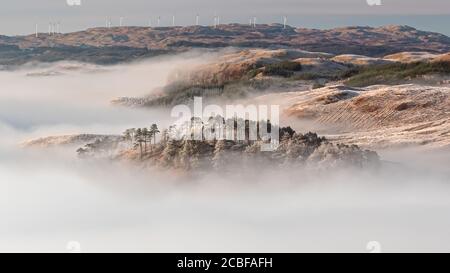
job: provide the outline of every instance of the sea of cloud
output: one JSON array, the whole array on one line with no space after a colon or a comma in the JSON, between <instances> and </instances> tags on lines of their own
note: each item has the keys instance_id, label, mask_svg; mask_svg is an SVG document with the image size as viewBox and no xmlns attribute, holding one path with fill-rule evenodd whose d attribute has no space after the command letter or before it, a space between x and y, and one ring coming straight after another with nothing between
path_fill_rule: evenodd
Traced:
<instances>
[{"instance_id":1,"label":"sea of cloud","mask_svg":"<svg viewBox=\"0 0 450 273\"><path fill-rule=\"evenodd\" d=\"M147 110L112 106L109 101L118 96L141 96L164 84L173 69L188 66L205 61L190 54L118 66L89 68L88 74L84 65L79 69L66 70L54 65L33 66L13 71L0 71L0 251L66 252L68 242L79 242L83 252L186 252L330 252L366 252L367 242L378 241L384 251L450 251L450 220L447 216L450 209L449 156L445 153L410 150L388 150L379 152L385 162L382 169L376 172L346 170L330 173L307 173L297 170L278 172L267 166L256 166L247 173L236 174L231 177L208 172L196 177L147 170L140 167L107 160L79 160L72 149L23 149L18 144L27 139L43 136L76 133L120 134L125 128L147 126L153 123L169 124L168 111L159 109ZM56 67L64 73L52 76L35 75Z\"/></svg>"}]
</instances>

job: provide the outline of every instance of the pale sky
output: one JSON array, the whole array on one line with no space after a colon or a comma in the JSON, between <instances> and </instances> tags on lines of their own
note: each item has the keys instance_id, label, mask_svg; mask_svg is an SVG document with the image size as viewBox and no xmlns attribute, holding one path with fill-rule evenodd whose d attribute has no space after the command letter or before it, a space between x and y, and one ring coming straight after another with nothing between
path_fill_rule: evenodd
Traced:
<instances>
[{"instance_id":1,"label":"pale sky","mask_svg":"<svg viewBox=\"0 0 450 273\"><path fill-rule=\"evenodd\" d=\"M172 15L176 15L176 25L190 25L194 23L195 14L199 13L201 23L205 25L212 23L214 14L220 15L223 23L237 22L246 23L250 17L256 16L259 23L267 23L280 22L283 15L287 15L290 25L320 28L327 28L348 25L366 25L407 24L427 30L432 30L449 34L450 16L450 0L381 0L382 6L369 6L366 2L375 0L206 0L81 0L82 6L71 6L67 4L67 0L0 0L0 34L10 35L32 33L37 22L40 32L46 32L49 20L61 22L61 27L63 32L79 30L95 26L103 26L108 16L112 18L113 24L118 24L120 17L124 17L124 25L147 25L150 18L155 22L157 17L162 16L162 25L170 25L172 21Z\"/></svg>"}]
</instances>

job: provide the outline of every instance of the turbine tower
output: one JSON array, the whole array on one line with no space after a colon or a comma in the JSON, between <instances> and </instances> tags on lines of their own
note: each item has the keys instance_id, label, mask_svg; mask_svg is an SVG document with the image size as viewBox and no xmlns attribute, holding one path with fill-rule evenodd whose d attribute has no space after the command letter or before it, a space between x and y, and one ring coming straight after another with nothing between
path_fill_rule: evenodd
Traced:
<instances>
[{"instance_id":1,"label":"turbine tower","mask_svg":"<svg viewBox=\"0 0 450 273\"><path fill-rule=\"evenodd\" d=\"M172 20L172 26L175 27L175 18L176 20L175 15L173 15Z\"/></svg>"},{"instance_id":2,"label":"turbine tower","mask_svg":"<svg viewBox=\"0 0 450 273\"><path fill-rule=\"evenodd\" d=\"M36 24L35 27L35 37L38 38L38 24Z\"/></svg>"},{"instance_id":3,"label":"turbine tower","mask_svg":"<svg viewBox=\"0 0 450 273\"><path fill-rule=\"evenodd\" d=\"M53 22L49 22L49 29L48 31L49 35L53 35L55 32L55 24Z\"/></svg>"},{"instance_id":4,"label":"turbine tower","mask_svg":"<svg viewBox=\"0 0 450 273\"><path fill-rule=\"evenodd\" d=\"M157 26L160 27L161 19L161 18L159 15L157 21Z\"/></svg>"},{"instance_id":5,"label":"turbine tower","mask_svg":"<svg viewBox=\"0 0 450 273\"><path fill-rule=\"evenodd\" d=\"M257 19L255 16L253 19L253 27L256 28Z\"/></svg>"},{"instance_id":6,"label":"turbine tower","mask_svg":"<svg viewBox=\"0 0 450 273\"><path fill-rule=\"evenodd\" d=\"M123 22L124 18L122 17L120 17L119 22L119 26L122 27L123 26Z\"/></svg>"},{"instance_id":7,"label":"turbine tower","mask_svg":"<svg viewBox=\"0 0 450 273\"><path fill-rule=\"evenodd\" d=\"M196 26L200 25L199 24L199 16L197 13L196 18Z\"/></svg>"},{"instance_id":8,"label":"turbine tower","mask_svg":"<svg viewBox=\"0 0 450 273\"><path fill-rule=\"evenodd\" d=\"M283 28L286 29L287 23L287 16L284 16L283 19Z\"/></svg>"},{"instance_id":9,"label":"turbine tower","mask_svg":"<svg viewBox=\"0 0 450 273\"><path fill-rule=\"evenodd\" d=\"M215 12L214 15L214 28L216 28L218 24L218 19L217 12Z\"/></svg>"}]
</instances>

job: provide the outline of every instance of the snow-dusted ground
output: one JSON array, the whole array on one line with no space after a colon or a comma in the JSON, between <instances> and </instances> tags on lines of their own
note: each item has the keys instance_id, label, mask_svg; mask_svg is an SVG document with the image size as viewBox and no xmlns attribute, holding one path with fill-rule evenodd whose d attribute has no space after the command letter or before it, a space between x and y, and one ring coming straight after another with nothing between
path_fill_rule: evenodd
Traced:
<instances>
[{"instance_id":1,"label":"snow-dusted ground","mask_svg":"<svg viewBox=\"0 0 450 273\"><path fill-rule=\"evenodd\" d=\"M431 149L450 149L450 87L436 87L411 84L394 86L376 86L356 89L344 86L332 86L310 91L275 93L258 97L247 101L253 103L267 103L279 105L283 112L285 125L290 125L298 131L318 131L334 141L360 145L371 149L398 148L408 146L419 146Z\"/></svg>"}]
</instances>

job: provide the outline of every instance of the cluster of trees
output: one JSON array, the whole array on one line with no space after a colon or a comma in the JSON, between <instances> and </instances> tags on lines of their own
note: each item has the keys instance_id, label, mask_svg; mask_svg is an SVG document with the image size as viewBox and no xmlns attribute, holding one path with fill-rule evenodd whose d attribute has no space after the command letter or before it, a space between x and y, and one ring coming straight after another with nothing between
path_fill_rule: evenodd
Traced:
<instances>
[{"instance_id":1,"label":"cluster of trees","mask_svg":"<svg viewBox=\"0 0 450 273\"><path fill-rule=\"evenodd\" d=\"M108 156L112 154L118 147L120 140L121 139L113 136L103 136L105 137L100 137L98 138L94 141L85 145L85 146L78 149L77 152L80 157L96 156L100 156L104 155Z\"/></svg>"},{"instance_id":2,"label":"cluster of trees","mask_svg":"<svg viewBox=\"0 0 450 273\"><path fill-rule=\"evenodd\" d=\"M274 151L262 151L261 146L268 140L262 137L252 141L248 139L251 121L245 120L244 140L235 139L229 140L215 138L194 140L186 135L180 138L172 138L170 131L176 129L172 126L162 132L161 141L157 144L156 136L161 133L156 123L148 128L133 128L126 130L122 136L111 136L98 139L94 142L86 145L78 150L79 156L92 156L105 155L109 156L120 149L127 141L130 147L139 151L141 160L150 160L156 164L164 167L198 171L213 169L226 172L233 172L237 169L258 166L282 166L287 167L306 166L312 164L321 167L337 167L350 165L357 167L376 166L379 162L378 155L374 152L363 150L354 145L350 146L330 143L323 137L311 132L304 134L298 133L290 127L276 128L280 139L279 146ZM201 124L202 136L206 131L218 129ZM258 122L257 128L269 125L270 121ZM236 127L236 120L229 120L235 125L230 128ZM221 124L225 121L222 117L218 117Z\"/></svg>"},{"instance_id":3,"label":"cluster of trees","mask_svg":"<svg viewBox=\"0 0 450 273\"><path fill-rule=\"evenodd\" d=\"M235 141L239 143L247 142L248 143L252 143L255 141L265 141L270 142L271 138L275 136L272 132L275 132L280 129L278 125L272 124L270 120L265 120L255 121L236 117L232 118L226 119L219 115L214 116L216 117L210 117L207 121L203 121L201 118L193 117L189 120L176 126L170 126L167 132L167 137L174 139L205 140L204 141L225 139Z\"/></svg>"},{"instance_id":4,"label":"cluster of trees","mask_svg":"<svg viewBox=\"0 0 450 273\"><path fill-rule=\"evenodd\" d=\"M279 147L275 151L265 152L260 149L263 141L247 142L242 142L230 140L208 140L168 139L161 147L161 152L156 157L156 163L164 167L201 171L212 169L223 172L234 172L242 168L249 169L253 167L278 166L287 168L305 166L313 166L317 168L335 168L350 166L361 168L366 167L375 167L380 163L377 153L361 149L355 145L331 144L327 139L311 132L305 134L297 133L290 127L279 128L281 139Z\"/></svg>"},{"instance_id":5,"label":"cluster of trees","mask_svg":"<svg viewBox=\"0 0 450 273\"><path fill-rule=\"evenodd\" d=\"M123 134L123 139L131 144L135 148L139 147L141 159L144 154L146 154L149 146L151 150L152 148L151 143L156 144L156 137L160 132L159 128L158 128L157 124L153 124L148 128L135 128L127 129Z\"/></svg>"}]
</instances>

